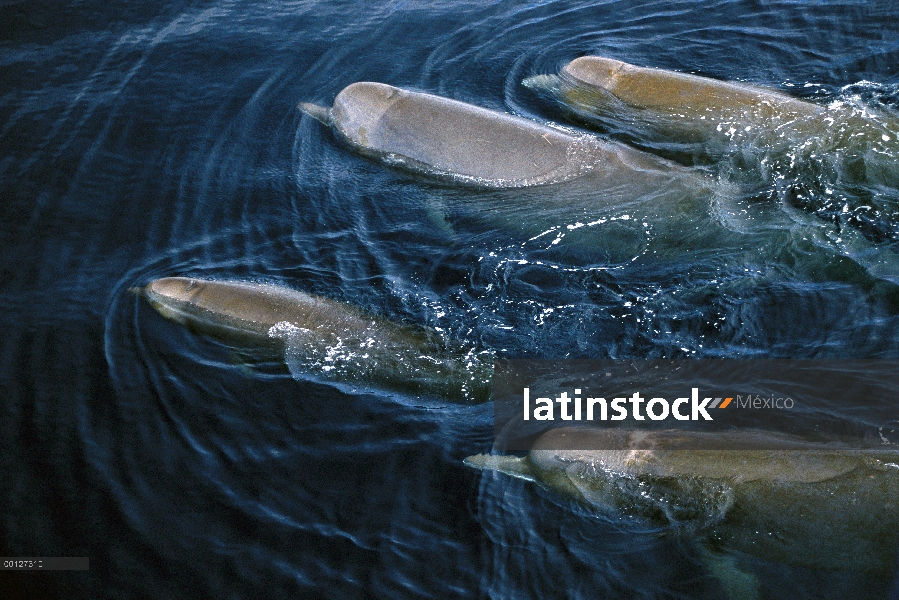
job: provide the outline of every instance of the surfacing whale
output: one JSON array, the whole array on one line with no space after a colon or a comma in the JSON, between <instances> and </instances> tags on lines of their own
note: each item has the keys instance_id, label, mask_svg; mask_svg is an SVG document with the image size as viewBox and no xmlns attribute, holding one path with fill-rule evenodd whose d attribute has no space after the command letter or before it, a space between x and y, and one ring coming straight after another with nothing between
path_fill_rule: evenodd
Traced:
<instances>
[{"instance_id":1,"label":"surfacing whale","mask_svg":"<svg viewBox=\"0 0 899 600\"><path fill-rule=\"evenodd\" d=\"M899 237L899 160L899 115L887 108L863 104L849 97L820 104L759 86L628 64L611 58L585 55L566 64L558 75L539 75L525 79L524 86L548 94L578 121L592 124L620 135L642 147L677 157L680 162L713 163L719 179L743 188L747 197L777 199L784 214L797 223L805 222L805 215L815 215L826 228L812 225L835 242L836 249L864 265L875 277L899 282L895 244Z\"/></svg>"},{"instance_id":2,"label":"surfacing whale","mask_svg":"<svg viewBox=\"0 0 899 600\"><path fill-rule=\"evenodd\" d=\"M732 146L734 142L759 141L783 148L791 144L813 140L823 148L861 148L868 145L874 151L896 149L899 117L870 107L862 109L840 101L824 105L800 99L779 91L748 83L725 81L663 69L637 66L607 57L585 56L574 60L563 67L559 75L540 75L524 79L525 87L547 92L585 119L607 119L625 127L628 122L661 138L703 141L719 146Z\"/></svg>"},{"instance_id":3,"label":"surfacing whale","mask_svg":"<svg viewBox=\"0 0 899 600\"><path fill-rule=\"evenodd\" d=\"M686 221L690 230L713 217L709 214L716 183L704 174L622 144L430 94L411 91L379 83L361 82L346 87L335 98L332 109L303 103L298 108L331 127L337 137L363 155L445 181L464 189L433 194L449 201L431 212L441 214L434 220L445 224L446 213L453 218L473 218L492 227L517 234L520 240L541 244L554 251L580 256L582 250L587 262L619 264L646 252L647 229L653 221L657 232L671 230L678 239Z\"/></svg>"},{"instance_id":4,"label":"surfacing whale","mask_svg":"<svg viewBox=\"0 0 899 600\"><path fill-rule=\"evenodd\" d=\"M137 291L162 315L193 330L241 348L275 350L283 355L292 372L317 375L326 379L366 385L457 402L480 402L488 400L492 363L473 351L465 352L444 343L435 333L425 329L399 324L367 314L351 305L280 286L236 281L203 280L180 277L156 279Z\"/></svg>"},{"instance_id":5,"label":"surfacing whale","mask_svg":"<svg viewBox=\"0 0 899 600\"><path fill-rule=\"evenodd\" d=\"M456 182L486 188L513 188L564 182L596 171L600 179L617 180L626 175L638 186L645 172L671 169L664 161L625 145L545 125L534 121L435 95L407 90L380 83L358 81L339 92L331 109L303 102L297 107L332 128L337 137L361 153L387 163Z\"/></svg>"},{"instance_id":6,"label":"surfacing whale","mask_svg":"<svg viewBox=\"0 0 899 600\"><path fill-rule=\"evenodd\" d=\"M899 535L899 447L854 448L840 443L809 442L797 437L762 431L699 432L695 431L563 428L551 430L538 438L525 458L508 455L476 455L464 459L467 465L484 470L494 470L536 482L595 508L640 518L696 537L719 570L725 562L722 552L734 550L795 566L818 569L889 573L895 569ZM730 591L737 597L753 585L750 577L730 570L745 589Z\"/></svg>"}]
</instances>

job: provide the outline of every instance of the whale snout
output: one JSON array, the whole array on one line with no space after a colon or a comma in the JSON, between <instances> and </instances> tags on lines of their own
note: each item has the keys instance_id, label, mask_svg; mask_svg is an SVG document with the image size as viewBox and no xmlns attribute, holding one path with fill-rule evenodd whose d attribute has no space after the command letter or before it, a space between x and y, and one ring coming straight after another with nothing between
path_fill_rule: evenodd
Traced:
<instances>
[{"instance_id":1,"label":"whale snout","mask_svg":"<svg viewBox=\"0 0 899 600\"><path fill-rule=\"evenodd\" d=\"M309 115L321 123L327 126L331 126L331 111L329 108L320 106L306 102L302 102L298 104L297 108L304 113Z\"/></svg>"}]
</instances>

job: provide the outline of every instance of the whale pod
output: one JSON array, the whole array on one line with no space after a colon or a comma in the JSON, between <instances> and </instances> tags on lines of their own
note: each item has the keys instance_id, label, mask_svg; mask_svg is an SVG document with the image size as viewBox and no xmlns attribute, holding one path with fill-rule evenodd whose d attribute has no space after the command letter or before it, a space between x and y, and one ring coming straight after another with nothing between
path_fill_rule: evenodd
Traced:
<instances>
[{"instance_id":1,"label":"whale pod","mask_svg":"<svg viewBox=\"0 0 899 600\"><path fill-rule=\"evenodd\" d=\"M394 165L480 187L499 188L519 187L562 182L596 171L611 179L623 172L638 180L642 171L664 168L664 162L630 147L583 134L576 134L530 120L439 96L402 89L381 83L357 82L339 92L331 109L301 102L298 108L332 128L337 137L361 153Z\"/></svg>"},{"instance_id":2,"label":"whale pod","mask_svg":"<svg viewBox=\"0 0 899 600\"><path fill-rule=\"evenodd\" d=\"M246 349L276 349L282 352L292 372L319 375L327 379L382 387L397 391L435 397L458 402L488 401L492 365L474 353L451 348L429 330L398 324L367 314L351 305L280 286L234 281L201 280L179 276L154 280L138 291L163 316L195 331Z\"/></svg>"},{"instance_id":3,"label":"whale pod","mask_svg":"<svg viewBox=\"0 0 899 600\"><path fill-rule=\"evenodd\" d=\"M696 432L582 428L553 429L538 438L526 456L478 455L465 458L466 465L481 469L498 471L535 481L595 507L644 518L660 524L678 525L721 550L736 550L802 567L887 572L894 570L899 539L899 449L892 447L856 448L840 443L808 442L792 436L762 431Z\"/></svg>"},{"instance_id":4,"label":"whale pod","mask_svg":"<svg viewBox=\"0 0 899 600\"><path fill-rule=\"evenodd\" d=\"M302 102L299 109L332 128L337 137L362 154L390 164L459 183L490 189L478 194L433 194L432 202L447 196L449 206L428 207L443 228L447 223L445 217L476 220L513 233L540 250L540 259L576 266L617 266L649 255L661 260L691 251L719 247L726 253L757 247L757 242L729 229L731 216L720 209L733 201L735 190L698 169L688 168L627 145L551 127L529 120L446 98L369 81L351 84L338 94L331 109ZM844 252L867 268L892 273L893 268L881 268L882 256L867 256L868 245L861 244L862 250ZM795 235L801 240L821 237L803 232ZM830 241L821 242L830 261Z\"/></svg>"}]
</instances>

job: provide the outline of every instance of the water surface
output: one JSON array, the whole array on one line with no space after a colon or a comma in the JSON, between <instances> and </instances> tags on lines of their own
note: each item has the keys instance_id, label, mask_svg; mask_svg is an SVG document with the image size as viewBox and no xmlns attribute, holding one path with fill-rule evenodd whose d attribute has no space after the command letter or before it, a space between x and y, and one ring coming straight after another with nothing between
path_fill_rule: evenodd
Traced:
<instances>
[{"instance_id":1,"label":"water surface","mask_svg":"<svg viewBox=\"0 0 899 600\"><path fill-rule=\"evenodd\" d=\"M5 556L90 556L91 571L3 579L3 593L66 598L425 597L719 598L722 590L692 543L602 516L532 484L465 468L460 459L492 446L492 405L458 405L338 384L275 365L246 366L230 349L166 321L126 289L166 275L269 281L347 302L394 320L437 329L446 337L502 358L899 358L895 190L867 180L840 190L854 212L873 198L881 212L871 225L840 217L843 205L821 201L830 171L814 162L765 179L752 143L715 162L699 148L676 147L613 128L589 131L636 145L692 169L715 189L660 204L653 189L617 189L602 195L578 186L508 191L462 189L380 164L347 151L326 128L294 109L299 100L329 105L343 87L363 79L407 87L586 132L520 82L585 54L768 86L823 104L843 102L899 113L899 8L892 2L383 2L207 2L7 2L0 5L0 399L1 550ZM742 558L749 567L764 573L767 597L884 597L891 577L802 570L762 558ZM834 429L873 431L883 424L883 414L831 409Z\"/></svg>"}]
</instances>

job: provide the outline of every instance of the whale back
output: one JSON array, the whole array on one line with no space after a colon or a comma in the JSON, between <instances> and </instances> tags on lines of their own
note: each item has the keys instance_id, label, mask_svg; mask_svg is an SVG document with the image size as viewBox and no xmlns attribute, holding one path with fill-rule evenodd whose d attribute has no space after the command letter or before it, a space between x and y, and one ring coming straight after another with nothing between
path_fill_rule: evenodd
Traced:
<instances>
[{"instance_id":1,"label":"whale back","mask_svg":"<svg viewBox=\"0 0 899 600\"><path fill-rule=\"evenodd\" d=\"M397 344L425 346L431 341L426 332L396 325L368 315L347 304L319 297L281 286L233 281L200 280L189 278L174 277L155 280L145 287L145 296L164 315L176 321L221 337L237 336L242 334L267 338L272 337L273 329L278 325L319 332L320 336L341 338L378 337L382 344Z\"/></svg>"},{"instance_id":2,"label":"whale back","mask_svg":"<svg viewBox=\"0 0 899 600\"><path fill-rule=\"evenodd\" d=\"M634 107L652 109L656 111L675 112L686 115L707 115L711 118L719 118L724 115L734 115L751 112L759 118L785 117L794 118L824 114L824 108L777 91L753 85L718 80L690 74L654 68L640 67L605 57L583 56L570 62L562 70L562 74L577 84L589 86L606 90L622 101Z\"/></svg>"},{"instance_id":3,"label":"whale back","mask_svg":"<svg viewBox=\"0 0 899 600\"><path fill-rule=\"evenodd\" d=\"M518 117L430 94L409 91L378 83L360 82L348 86L336 97L331 114L332 125L345 140L362 151L376 154L413 168L423 168L437 174L447 174L469 179L474 183L502 186L530 185L555 182L575 177L592 168L600 145L589 138L575 135Z\"/></svg>"},{"instance_id":4,"label":"whale back","mask_svg":"<svg viewBox=\"0 0 899 600\"><path fill-rule=\"evenodd\" d=\"M668 430L649 431L639 430L583 428L562 428L549 431L538 439L531 449L530 460L536 466L545 470L553 468L558 462L600 465L607 471L630 477L689 477L705 479L720 479L740 483L760 480L781 482L814 483L838 477L864 465L880 454L892 459L899 459L899 452L856 448L836 443L821 443L809 442L797 437L774 432L746 430L715 432Z\"/></svg>"},{"instance_id":5,"label":"whale back","mask_svg":"<svg viewBox=\"0 0 899 600\"><path fill-rule=\"evenodd\" d=\"M783 434L756 431L710 432L605 430L584 428L563 428L550 431L537 439L520 470L547 486L602 509L611 509L627 515L644 517L660 524L675 524L715 541L716 545L810 568L844 568L862 571L887 571L895 566L895 554L899 544L899 449L890 447L858 448L839 443L814 443Z\"/></svg>"}]
</instances>

